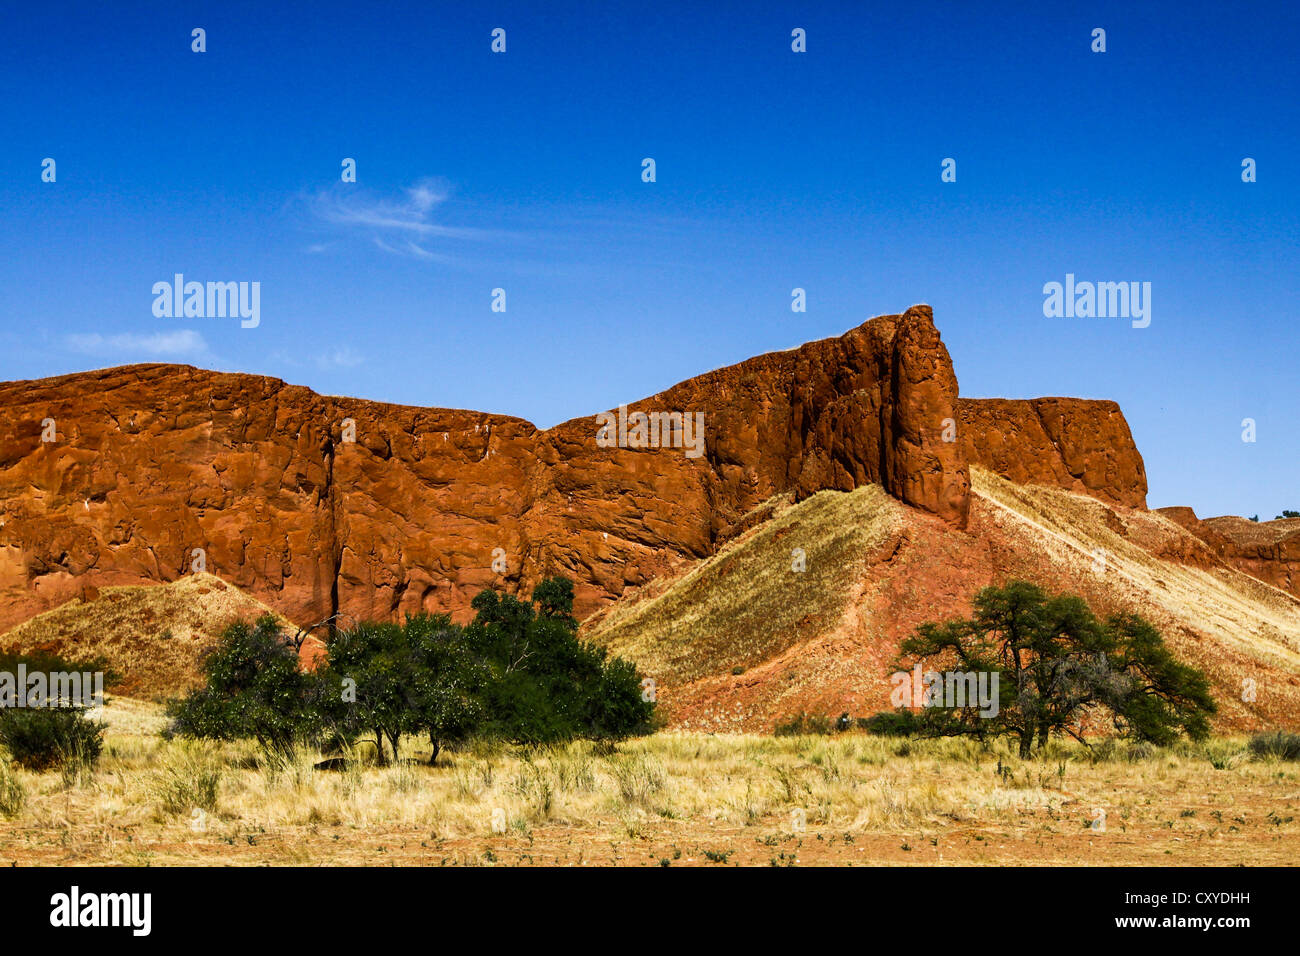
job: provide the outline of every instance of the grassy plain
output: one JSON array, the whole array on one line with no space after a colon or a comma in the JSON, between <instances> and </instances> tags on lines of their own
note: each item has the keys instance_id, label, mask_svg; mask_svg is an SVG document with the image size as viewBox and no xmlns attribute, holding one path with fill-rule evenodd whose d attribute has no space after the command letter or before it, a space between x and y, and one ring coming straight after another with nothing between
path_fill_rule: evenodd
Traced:
<instances>
[{"instance_id":1,"label":"grassy plain","mask_svg":"<svg viewBox=\"0 0 1300 956\"><path fill-rule=\"evenodd\" d=\"M1300 858L1300 764L1251 755L1242 737L1158 749L1104 741L1090 750L1073 743L1050 746L1044 758L1021 762L1000 745L988 750L964 741L909 741L861 735L783 737L667 732L625 743L609 754L588 743L538 750L482 745L443 756L435 768L413 761L378 768L359 761L340 773L314 769L320 754L304 752L281 764L267 763L251 747L162 740L158 706L116 697L103 711L110 728L104 755L93 771L36 774L10 767L0 769L0 865L598 865L663 866L877 864L918 865L1232 865L1293 864Z\"/></svg>"}]
</instances>

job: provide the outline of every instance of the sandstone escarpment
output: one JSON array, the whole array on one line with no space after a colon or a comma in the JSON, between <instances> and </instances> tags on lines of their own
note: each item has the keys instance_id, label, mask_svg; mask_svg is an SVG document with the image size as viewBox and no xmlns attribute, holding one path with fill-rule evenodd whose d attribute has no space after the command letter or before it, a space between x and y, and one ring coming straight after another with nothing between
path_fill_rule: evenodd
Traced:
<instances>
[{"instance_id":1,"label":"sandstone escarpment","mask_svg":"<svg viewBox=\"0 0 1300 956\"><path fill-rule=\"evenodd\" d=\"M957 404L963 453L969 464L978 464L1017 483L1047 485L1086 494L1108 503L1145 508L1147 483L1143 462L1121 410L1115 402L1054 397L1025 400L991 399L961 399Z\"/></svg>"},{"instance_id":2,"label":"sandstone escarpment","mask_svg":"<svg viewBox=\"0 0 1300 956\"><path fill-rule=\"evenodd\" d=\"M101 585L172 581L198 567L224 578L297 622L382 617L423 609L464 613L472 596L488 584L523 592L548 573L575 578L579 613L586 613L687 560L709 555L754 506L781 492L802 499L818 491L878 483L895 498L964 528L969 498L968 459L1015 479L1027 467L1033 479L1141 505L1146 479L1122 417L1113 403L959 403L956 378L927 306L870 320L842 336L759 357L688 380L623 411L631 441L598 442L599 422L591 415L542 431L520 418L467 411L399 406L319 395L274 379L169 365L140 365L0 386L0 629ZM679 413L656 447L637 447L637 412ZM702 416L704 443L691 453L681 425ZM56 441L42 441L52 419ZM1041 465L1023 459L1049 453Z\"/></svg>"}]
</instances>

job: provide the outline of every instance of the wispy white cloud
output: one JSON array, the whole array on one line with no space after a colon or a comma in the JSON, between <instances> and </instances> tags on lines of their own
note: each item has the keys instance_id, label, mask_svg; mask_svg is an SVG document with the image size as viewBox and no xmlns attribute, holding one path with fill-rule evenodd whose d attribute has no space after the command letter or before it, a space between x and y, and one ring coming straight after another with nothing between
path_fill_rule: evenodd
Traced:
<instances>
[{"instance_id":1,"label":"wispy white cloud","mask_svg":"<svg viewBox=\"0 0 1300 956\"><path fill-rule=\"evenodd\" d=\"M200 333L191 329L177 329L145 334L122 333L108 336L98 333L70 334L65 337L65 343L72 351L85 354L128 356L169 359L184 358L209 360L213 357L206 340Z\"/></svg>"},{"instance_id":2,"label":"wispy white cloud","mask_svg":"<svg viewBox=\"0 0 1300 956\"><path fill-rule=\"evenodd\" d=\"M450 262L452 258L427 248L428 242L441 240L472 241L490 240L501 235L491 230L448 225L437 220L436 214L450 196L450 189L441 179L425 178L408 187L396 198L385 198L354 185L338 184L309 198L310 208L317 219L332 226L369 235L376 247L391 254L431 261ZM317 244L308 251L323 251L325 244Z\"/></svg>"},{"instance_id":3,"label":"wispy white cloud","mask_svg":"<svg viewBox=\"0 0 1300 956\"><path fill-rule=\"evenodd\" d=\"M407 189L407 193L411 207L418 212L427 213L447 198L447 191L433 180L427 179L420 181L414 186Z\"/></svg>"},{"instance_id":4,"label":"wispy white cloud","mask_svg":"<svg viewBox=\"0 0 1300 956\"><path fill-rule=\"evenodd\" d=\"M361 364L364 358L348 347L342 347L326 353L322 353L315 356L315 364L322 369L351 368Z\"/></svg>"},{"instance_id":5,"label":"wispy white cloud","mask_svg":"<svg viewBox=\"0 0 1300 956\"><path fill-rule=\"evenodd\" d=\"M452 257L429 251L416 243L408 240L400 241L395 244L389 243L376 236L374 240L375 245L382 250L393 254L410 256L421 259L446 263L453 261Z\"/></svg>"}]
</instances>

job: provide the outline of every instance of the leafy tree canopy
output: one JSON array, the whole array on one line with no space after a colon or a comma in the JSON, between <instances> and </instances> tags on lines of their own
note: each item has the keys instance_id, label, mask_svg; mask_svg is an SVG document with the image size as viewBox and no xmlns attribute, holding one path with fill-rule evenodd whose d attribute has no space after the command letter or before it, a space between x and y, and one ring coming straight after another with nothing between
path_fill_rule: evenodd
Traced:
<instances>
[{"instance_id":1,"label":"leafy tree canopy","mask_svg":"<svg viewBox=\"0 0 1300 956\"><path fill-rule=\"evenodd\" d=\"M919 715L921 732L930 735L1009 736L1018 741L1021 756L1028 757L1054 734L1067 734L1082 740L1078 725L1085 712L1099 711L1108 714L1119 734L1164 744L1184 733L1196 740L1209 735L1209 719L1216 711L1205 674L1176 660L1154 626L1136 614L1119 614L1100 621L1079 596L1051 595L1029 582L1012 581L1004 586L985 588L976 596L972 618L924 624L901 645L897 665L941 672L996 675L997 707L992 715L969 699L960 706L925 707Z\"/></svg>"}]
</instances>

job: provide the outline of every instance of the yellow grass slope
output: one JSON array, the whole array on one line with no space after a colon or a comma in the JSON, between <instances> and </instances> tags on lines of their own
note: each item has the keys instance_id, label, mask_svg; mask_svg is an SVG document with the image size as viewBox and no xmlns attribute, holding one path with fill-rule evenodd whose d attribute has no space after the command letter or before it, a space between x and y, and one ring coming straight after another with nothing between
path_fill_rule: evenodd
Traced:
<instances>
[{"instance_id":1,"label":"yellow grass slope","mask_svg":"<svg viewBox=\"0 0 1300 956\"><path fill-rule=\"evenodd\" d=\"M618 603L584 624L585 635L636 661L655 680L662 709L674 727L708 730L766 730L796 713L863 716L889 707L890 665L900 641L924 621L967 615L978 589L1014 578L1031 580L1050 590L1082 594L1099 613L1133 610L1156 622L1179 657L1207 671L1220 707L1219 730L1249 730L1300 725L1300 600L1222 564L1202 543L1165 517L1045 487L1019 486L977 468L972 471L973 494L970 527L963 533L902 505L872 486L849 493L824 492L785 510L707 559ZM807 571L791 571L791 552L796 547L807 553Z\"/></svg>"},{"instance_id":2,"label":"yellow grass slope","mask_svg":"<svg viewBox=\"0 0 1300 956\"><path fill-rule=\"evenodd\" d=\"M665 682L676 684L696 680L720 669L747 668L766 661L807 637L835 626L861 574L897 544L898 532L907 511L878 486L868 486L849 493L822 491L797 506L776 498L757 509L774 509L774 516L731 543L711 559L695 564L658 594L653 583L632 600L619 602L589 619L584 626ZM806 570L794 571L800 561Z\"/></svg>"},{"instance_id":3,"label":"yellow grass slope","mask_svg":"<svg viewBox=\"0 0 1300 956\"><path fill-rule=\"evenodd\" d=\"M1109 609L1132 608L1157 623L1178 657L1205 670L1214 684L1223 725L1240 729L1300 725L1300 600L1214 559L1172 521L1155 513L1108 507L1088 498L1035 487L1021 487L984 472L975 479L983 505L995 512L1003 527L1053 563L1071 565L1073 579L1086 583L1088 592Z\"/></svg>"},{"instance_id":4,"label":"yellow grass slope","mask_svg":"<svg viewBox=\"0 0 1300 956\"><path fill-rule=\"evenodd\" d=\"M40 649L73 659L102 658L119 677L111 691L133 697L164 699L201 685L200 661L203 651L214 645L224 629L234 620L250 620L273 611L212 574L196 573L162 585L104 587L93 601L75 599L30 619L0 635L0 648L21 653ZM292 625L280 618L286 629Z\"/></svg>"}]
</instances>

